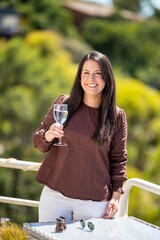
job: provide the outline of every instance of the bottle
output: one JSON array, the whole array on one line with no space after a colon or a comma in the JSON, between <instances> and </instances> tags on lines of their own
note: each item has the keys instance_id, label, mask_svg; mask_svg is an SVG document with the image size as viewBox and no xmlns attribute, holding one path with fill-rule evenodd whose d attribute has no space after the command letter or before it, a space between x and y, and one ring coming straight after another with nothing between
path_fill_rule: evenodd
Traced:
<instances>
[{"instance_id":1,"label":"bottle","mask_svg":"<svg viewBox=\"0 0 160 240\"><path fill-rule=\"evenodd\" d=\"M57 220L56 225L55 231L58 232L62 232L64 229L64 225L63 227L64 223L63 225L63 220L60 218L55 219Z\"/></svg>"},{"instance_id":2,"label":"bottle","mask_svg":"<svg viewBox=\"0 0 160 240\"><path fill-rule=\"evenodd\" d=\"M66 222L65 218L66 220L66 216L60 216L61 221L62 219L63 229L66 230L67 226Z\"/></svg>"}]
</instances>

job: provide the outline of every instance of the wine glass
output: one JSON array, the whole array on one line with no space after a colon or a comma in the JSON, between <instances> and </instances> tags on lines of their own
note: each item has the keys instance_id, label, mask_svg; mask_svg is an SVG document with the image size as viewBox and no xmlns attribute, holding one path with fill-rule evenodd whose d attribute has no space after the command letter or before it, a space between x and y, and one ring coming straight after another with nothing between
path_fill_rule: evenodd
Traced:
<instances>
[{"instance_id":1,"label":"wine glass","mask_svg":"<svg viewBox=\"0 0 160 240\"><path fill-rule=\"evenodd\" d=\"M67 118L68 114L68 105L66 104L54 104L53 113L55 121L60 124L63 125ZM54 143L55 146L67 146L67 144L66 143L62 143L62 138L59 138L59 142L58 143Z\"/></svg>"}]
</instances>

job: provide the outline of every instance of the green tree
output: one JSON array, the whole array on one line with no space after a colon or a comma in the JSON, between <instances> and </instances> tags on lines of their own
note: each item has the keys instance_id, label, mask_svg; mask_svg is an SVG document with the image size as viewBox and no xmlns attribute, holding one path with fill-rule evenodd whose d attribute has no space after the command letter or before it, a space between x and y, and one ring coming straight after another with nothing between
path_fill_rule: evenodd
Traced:
<instances>
[{"instance_id":1,"label":"green tree","mask_svg":"<svg viewBox=\"0 0 160 240\"><path fill-rule=\"evenodd\" d=\"M114 22L114 28L112 22L104 20L91 19L87 20L83 26L83 36L87 43L91 45L95 49L104 53L108 55L111 60L112 64L117 67L122 69L122 71L129 75L142 81L159 90L160 90L160 80L159 82L160 68L159 62L160 54L159 46L160 36L160 26L158 21L152 20L154 21L136 22L123 22L125 21Z\"/></svg>"},{"instance_id":2,"label":"green tree","mask_svg":"<svg viewBox=\"0 0 160 240\"><path fill-rule=\"evenodd\" d=\"M158 20L160 20L160 9L155 8L154 15L152 16Z\"/></svg>"},{"instance_id":3,"label":"green tree","mask_svg":"<svg viewBox=\"0 0 160 240\"><path fill-rule=\"evenodd\" d=\"M154 183L160 184L159 173L158 167L160 159L160 108L159 110L160 102L160 96L159 92L150 88L136 80L119 75L117 75L117 102L118 106L122 107L126 111L128 122L128 142L127 146L128 152L128 164L127 169L128 177L131 178L135 177L147 180ZM160 213L158 196L138 189L134 187L131 193L129 201L129 215L136 217L157 225L160 225L159 215ZM139 201L135 201L136 198Z\"/></svg>"},{"instance_id":4,"label":"green tree","mask_svg":"<svg viewBox=\"0 0 160 240\"><path fill-rule=\"evenodd\" d=\"M138 12L140 11L141 1L142 0L136 0L132 1L126 0L113 0L113 2L114 6L115 6L119 9L126 9L131 11Z\"/></svg>"},{"instance_id":5,"label":"green tree","mask_svg":"<svg viewBox=\"0 0 160 240\"><path fill-rule=\"evenodd\" d=\"M74 77L75 67L72 63L70 55L60 47L61 38L56 34L45 31L43 32L33 32L27 35L25 39L16 38L7 42L3 41L0 42L0 110L1 108L0 115L1 122L0 129L0 137L1 135L0 145L3 146L4 152L1 152L0 156L5 157L13 157L19 159L34 161L40 161L42 158L41 154L32 147L32 134L38 126L55 98L62 93L68 94ZM2 195L23 198L34 199L38 200L41 187L40 185L36 186L33 173L28 174L26 175L20 171L4 169L0 169L0 187L1 185L0 192ZM22 210L27 214L14 214L14 210L19 211L13 206L5 206L1 211L5 209L8 215L19 221L26 222L25 215L31 220L31 218L35 219L34 210L23 208ZM27 192L24 191L24 187L31 186L27 188Z\"/></svg>"},{"instance_id":6,"label":"green tree","mask_svg":"<svg viewBox=\"0 0 160 240\"><path fill-rule=\"evenodd\" d=\"M158 91L154 90L139 82L135 80L131 79L123 78L125 79L119 78L122 80L117 81L117 98L118 104L126 110L128 119L128 127L129 131L128 142L129 162L130 166L134 166L141 171L145 170L146 178L151 169L150 169L153 163L154 167L160 157L157 147L160 143L160 135L158 129L156 128L160 122L160 112L159 108L160 104L160 95ZM159 185L159 179L154 174L150 180L154 181ZM154 157L153 152L155 155ZM154 171L155 170L153 166Z\"/></svg>"},{"instance_id":7,"label":"green tree","mask_svg":"<svg viewBox=\"0 0 160 240\"><path fill-rule=\"evenodd\" d=\"M71 15L68 11L61 7L61 5L63 1L61 0L60 1L54 0L43 0L39 1L31 0L26 1L22 0L2 0L0 4L0 8L5 8L10 7L8 8L14 9L19 13L21 14L21 28L26 31L30 30L39 29L56 29L62 32L63 34L75 36L77 33L76 29L74 26L73 21Z\"/></svg>"}]
</instances>

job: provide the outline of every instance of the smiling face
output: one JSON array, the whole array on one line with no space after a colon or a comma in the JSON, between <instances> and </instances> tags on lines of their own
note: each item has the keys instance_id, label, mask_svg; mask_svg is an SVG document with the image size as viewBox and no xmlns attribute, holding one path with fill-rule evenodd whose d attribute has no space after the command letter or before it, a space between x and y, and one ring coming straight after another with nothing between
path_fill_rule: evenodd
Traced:
<instances>
[{"instance_id":1,"label":"smiling face","mask_svg":"<svg viewBox=\"0 0 160 240\"><path fill-rule=\"evenodd\" d=\"M88 101L92 100L92 102L95 101L95 105L99 105L101 101L102 92L105 86L105 82L102 76L101 70L99 65L96 61L92 60L87 60L84 64L82 69L81 76L81 85L84 91L84 100L87 104L88 102Z\"/></svg>"}]
</instances>

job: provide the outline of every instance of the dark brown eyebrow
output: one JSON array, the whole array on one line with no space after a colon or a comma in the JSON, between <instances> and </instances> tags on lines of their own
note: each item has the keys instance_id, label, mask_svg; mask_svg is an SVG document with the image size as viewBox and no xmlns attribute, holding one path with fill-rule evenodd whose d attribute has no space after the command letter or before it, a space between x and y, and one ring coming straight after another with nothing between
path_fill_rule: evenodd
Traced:
<instances>
[{"instance_id":1,"label":"dark brown eyebrow","mask_svg":"<svg viewBox=\"0 0 160 240\"><path fill-rule=\"evenodd\" d=\"M101 72L101 70L97 70L94 72ZM88 71L89 73L89 70L85 69L82 71Z\"/></svg>"}]
</instances>

